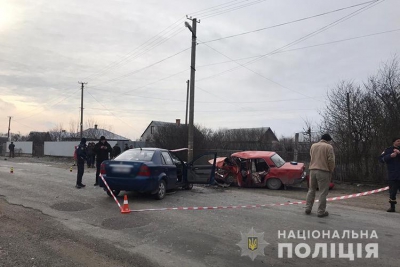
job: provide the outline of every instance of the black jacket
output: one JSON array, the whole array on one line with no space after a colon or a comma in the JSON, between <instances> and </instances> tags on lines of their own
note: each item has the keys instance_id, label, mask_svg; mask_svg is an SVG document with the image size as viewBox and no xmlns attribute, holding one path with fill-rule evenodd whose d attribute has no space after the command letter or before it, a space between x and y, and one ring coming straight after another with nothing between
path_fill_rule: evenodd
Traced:
<instances>
[{"instance_id":1,"label":"black jacket","mask_svg":"<svg viewBox=\"0 0 400 267\"><path fill-rule=\"evenodd\" d=\"M121 148L120 147L116 145L116 146L113 147L113 157L115 157L119 155L120 153L121 155Z\"/></svg>"},{"instance_id":2,"label":"black jacket","mask_svg":"<svg viewBox=\"0 0 400 267\"><path fill-rule=\"evenodd\" d=\"M100 162L100 163L105 160L108 160L109 158L109 153L112 153L112 147L106 140L104 144L100 141L95 145L94 150L95 155L96 153L96 162Z\"/></svg>"},{"instance_id":3,"label":"black jacket","mask_svg":"<svg viewBox=\"0 0 400 267\"><path fill-rule=\"evenodd\" d=\"M394 149L399 149L400 151L400 148L392 146L390 147L385 149L379 157L379 161L383 163L386 163L388 172L388 180L395 180L400 181L400 154L397 154L397 156L393 158L389 155L393 153Z\"/></svg>"},{"instance_id":4,"label":"black jacket","mask_svg":"<svg viewBox=\"0 0 400 267\"><path fill-rule=\"evenodd\" d=\"M86 144L84 143L80 143L78 147L77 148L77 159L78 163L84 163L87 159L86 148Z\"/></svg>"}]
</instances>

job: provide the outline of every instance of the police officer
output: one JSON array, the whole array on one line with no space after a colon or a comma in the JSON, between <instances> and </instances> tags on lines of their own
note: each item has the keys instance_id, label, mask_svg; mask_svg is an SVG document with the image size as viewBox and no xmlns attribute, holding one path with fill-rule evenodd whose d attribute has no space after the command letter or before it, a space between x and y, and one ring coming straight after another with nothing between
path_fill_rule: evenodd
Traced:
<instances>
[{"instance_id":1,"label":"police officer","mask_svg":"<svg viewBox=\"0 0 400 267\"><path fill-rule=\"evenodd\" d=\"M86 149L86 139L84 138L82 138L80 143L76 151L77 159L77 177L76 188L80 189L81 188L86 186L83 184L82 183L82 179L84 172L84 168L85 160L87 160Z\"/></svg>"},{"instance_id":2,"label":"police officer","mask_svg":"<svg viewBox=\"0 0 400 267\"><path fill-rule=\"evenodd\" d=\"M397 137L392 140L393 144L391 147L385 149L379 157L379 161L386 164L388 172L389 193L390 195L389 199L390 207L386 212L395 212L395 204L397 204L396 197L397 191L400 190L400 137Z\"/></svg>"}]
</instances>

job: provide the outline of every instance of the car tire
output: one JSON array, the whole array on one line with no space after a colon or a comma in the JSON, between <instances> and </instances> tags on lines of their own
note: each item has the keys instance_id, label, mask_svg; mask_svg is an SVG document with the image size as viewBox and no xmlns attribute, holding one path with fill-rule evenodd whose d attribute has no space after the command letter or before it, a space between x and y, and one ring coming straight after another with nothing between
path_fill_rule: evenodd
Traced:
<instances>
[{"instance_id":1,"label":"car tire","mask_svg":"<svg viewBox=\"0 0 400 267\"><path fill-rule=\"evenodd\" d=\"M192 190L193 186L193 184L192 183L188 183L184 185L186 186L183 187L183 189L188 190Z\"/></svg>"},{"instance_id":2,"label":"car tire","mask_svg":"<svg viewBox=\"0 0 400 267\"><path fill-rule=\"evenodd\" d=\"M229 186L233 184L234 184L235 180L235 176L233 174L229 174L226 179L225 183Z\"/></svg>"},{"instance_id":3,"label":"car tire","mask_svg":"<svg viewBox=\"0 0 400 267\"><path fill-rule=\"evenodd\" d=\"M119 195L120 191L121 190L112 190L113 193L116 198L118 195ZM112 197L112 195L109 190L106 190L107 195L111 197Z\"/></svg>"},{"instance_id":4,"label":"car tire","mask_svg":"<svg viewBox=\"0 0 400 267\"><path fill-rule=\"evenodd\" d=\"M281 188L282 187L282 183L280 179L276 178L270 178L272 179L268 179L266 183L267 187L268 188L272 190L277 190Z\"/></svg>"},{"instance_id":5,"label":"car tire","mask_svg":"<svg viewBox=\"0 0 400 267\"><path fill-rule=\"evenodd\" d=\"M164 198L166 194L166 184L164 180L160 180L159 182L158 189L155 195L155 198L158 200L160 200Z\"/></svg>"}]
</instances>

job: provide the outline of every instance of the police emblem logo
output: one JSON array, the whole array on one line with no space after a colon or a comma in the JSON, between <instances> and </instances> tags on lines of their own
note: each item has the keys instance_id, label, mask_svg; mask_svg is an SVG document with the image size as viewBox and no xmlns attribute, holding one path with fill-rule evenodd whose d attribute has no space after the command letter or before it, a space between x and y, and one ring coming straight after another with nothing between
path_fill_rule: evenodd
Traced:
<instances>
[{"instance_id":1,"label":"police emblem logo","mask_svg":"<svg viewBox=\"0 0 400 267\"><path fill-rule=\"evenodd\" d=\"M249 256L254 262L254 259L258 256L265 256L264 251L265 247L270 244L264 240L264 232L260 233L257 233L252 227L251 229L247 234L245 233L241 233L241 241L237 244L241 249L241 256Z\"/></svg>"},{"instance_id":2,"label":"police emblem logo","mask_svg":"<svg viewBox=\"0 0 400 267\"><path fill-rule=\"evenodd\" d=\"M258 247L258 237L248 237L248 249L252 251L256 250Z\"/></svg>"}]
</instances>

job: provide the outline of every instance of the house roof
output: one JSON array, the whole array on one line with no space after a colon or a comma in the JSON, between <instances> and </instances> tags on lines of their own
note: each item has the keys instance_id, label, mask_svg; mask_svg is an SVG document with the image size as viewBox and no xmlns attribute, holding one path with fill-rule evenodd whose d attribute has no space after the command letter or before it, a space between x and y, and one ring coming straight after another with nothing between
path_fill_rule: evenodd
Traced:
<instances>
[{"instance_id":1,"label":"house roof","mask_svg":"<svg viewBox=\"0 0 400 267\"><path fill-rule=\"evenodd\" d=\"M228 129L224 130L227 132L236 133L244 133L254 131L259 131L265 133L268 131L270 131L273 136L274 140L275 141L279 141L270 127L259 127L255 128L244 128L232 129ZM243 135L241 135L242 141L244 141L250 138L252 138L251 136ZM257 141L255 140L248 140L251 141Z\"/></svg>"},{"instance_id":2,"label":"house roof","mask_svg":"<svg viewBox=\"0 0 400 267\"><path fill-rule=\"evenodd\" d=\"M177 124L172 122L171 122L155 121L151 121L150 123L145 130L141 136L142 138L143 136L149 128L151 126L167 126L165 125Z\"/></svg>"},{"instance_id":3,"label":"house roof","mask_svg":"<svg viewBox=\"0 0 400 267\"><path fill-rule=\"evenodd\" d=\"M83 136L89 138L99 138L102 136L106 136L104 137L108 140L118 140L129 141L130 139L114 133L104 129L96 128L89 128L85 130L82 133Z\"/></svg>"}]
</instances>

